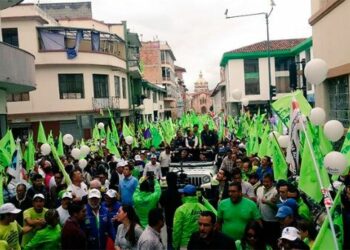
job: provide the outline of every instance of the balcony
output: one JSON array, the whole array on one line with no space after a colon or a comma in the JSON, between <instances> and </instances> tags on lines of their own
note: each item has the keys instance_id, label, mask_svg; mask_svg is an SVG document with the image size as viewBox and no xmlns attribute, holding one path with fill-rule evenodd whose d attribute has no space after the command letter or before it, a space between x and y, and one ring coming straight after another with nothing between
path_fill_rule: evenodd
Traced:
<instances>
[{"instance_id":1,"label":"balcony","mask_svg":"<svg viewBox=\"0 0 350 250\"><path fill-rule=\"evenodd\" d=\"M112 109L110 110L116 109L120 109L120 98L118 97L112 96L114 97L102 98L92 98L92 104L93 110L97 111L101 109Z\"/></svg>"},{"instance_id":2,"label":"balcony","mask_svg":"<svg viewBox=\"0 0 350 250\"><path fill-rule=\"evenodd\" d=\"M114 34L110 33L99 32L89 29L80 29L64 27L38 27L39 45L39 55L36 63L37 65L56 64L85 64L100 65L113 66L126 69L126 59L125 42L121 38ZM77 54L68 59L67 50L68 50ZM81 42L76 43L77 40ZM77 48L75 50L71 48Z\"/></svg>"},{"instance_id":3,"label":"balcony","mask_svg":"<svg viewBox=\"0 0 350 250\"><path fill-rule=\"evenodd\" d=\"M23 50L5 43L0 42L0 58L4 59L0 61L0 84L2 89L6 90L7 93L16 93L32 91L36 89L35 80L35 65L34 63L35 57L31 54Z\"/></svg>"}]
</instances>

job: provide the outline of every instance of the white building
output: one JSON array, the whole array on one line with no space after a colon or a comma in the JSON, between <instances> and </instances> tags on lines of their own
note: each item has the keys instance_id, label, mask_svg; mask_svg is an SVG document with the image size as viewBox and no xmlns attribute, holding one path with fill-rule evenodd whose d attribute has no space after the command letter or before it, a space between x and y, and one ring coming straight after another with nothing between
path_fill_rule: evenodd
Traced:
<instances>
[{"instance_id":1,"label":"white building","mask_svg":"<svg viewBox=\"0 0 350 250\"><path fill-rule=\"evenodd\" d=\"M242 98L248 98L249 102L249 108L254 110L259 107L263 109L268 107L267 105L270 98L268 63L267 42L264 41L237 49L224 53L220 64L223 69L224 86L225 86L226 105L225 109L229 114L236 113L240 110L241 105L239 100L235 100L232 95L233 90L238 89L242 90ZM302 59L309 61L312 56L312 38L303 39L296 39L278 40L270 41L271 82L271 85L276 87L277 97L290 92L289 66L292 62L301 62ZM309 101L313 102L313 88L309 83L307 86L307 93ZM298 63L298 70L299 79L297 85L298 88L302 88L301 65Z\"/></svg>"},{"instance_id":2,"label":"white building","mask_svg":"<svg viewBox=\"0 0 350 250\"><path fill-rule=\"evenodd\" d=\"M211 96L212 100L213 110L215 114L219 113L223 110L226 111L226 98L225 83L226 82L222 81L218 83L212 92Z\"/></svg>"},{"instance_id":3,"label":"white building","mask_svg":"<svg viewBox=\"0 0 350 250\"><path fill-rule=\"evenodd\" d=\"M350 51L349 47L350 41L350 1L340 0L331 0L327 1L311 0L311 15L309 22L312 27L313 44L314 57L324 59L328 66L328 72L327 79L324 83L317 86L315 91L316 97L316 106L326 109L327 119L336 119L342 122L344 126L349 127L350 115L349 97L350 93L349 85L350 79Z\"/></svg>"},{"instance_id":4,"label":"white building","mask_svg":"<svg viewBox=\"0 0 350 250\"><path fill-rule=\"evenodd\" d=\"M120 117L135 119L143 110L137 108L141 101L142 84L141 73L139 69L137 43L133 37L134 33L128 32L125 22L114 24L108 24L89 18L72 18L55 20L34 4L24 4L1 11L3 29L12 29L18 40L19 47L28 51L35 56L35 73L37 81L37 89L31 93L25 92L15 98L9 96L7 106L9 123L16 133L24 133L28 130L36 131L39 121L43 121L44 127L57 135L60 130L64 133L71 133L78 138L91 136L91 129L97 121L109 122L108 109L112 112L118 123Z\"/></svg>"}]
</instances>

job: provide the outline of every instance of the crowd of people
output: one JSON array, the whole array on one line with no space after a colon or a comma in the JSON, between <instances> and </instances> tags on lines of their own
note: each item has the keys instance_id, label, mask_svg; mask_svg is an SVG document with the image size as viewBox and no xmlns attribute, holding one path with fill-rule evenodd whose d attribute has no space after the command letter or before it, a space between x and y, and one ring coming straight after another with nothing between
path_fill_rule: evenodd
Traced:
<instances>
[{"instance_id":1,"label":"crowd of people","mask_svg":"<svg viewBox=\"0 0 350 250\"><path fill-rule=\"evenodd\" d=\"M317 234L318 225L308 200L303 196L294 180L274 180L274 165L269 156L260 158L256 155L247 155L244 140L240 141L233 136L224 140L218 139L217 132L209 129L207 124L200 133L196 124L190 129L179 129L170 145L162 144L163 148L159 151L153 147L149 149L132 148L123 141L118 149L122 158L117 158L104 148L103 155L91 152L86 158L89 164L82 169L77 161L70 156L66 147L67 154L60 159L70 180L68 182L54 158L37 153L35 166L32 172L26 172L24 161L21 182L15 183L10 175L3 183L4 203L0 208L0 249L118 249L147 249L151 250L164 249L311 249ZM180 187L177 173L169 171L169 166L172 161L199 161L209 160L203 152L209 149L215 161L216 177L203 191L190 183ZM346 187L342 196L344 211L345 238L349 233L350 195L350 178L345 176ZM166 187L161 187L160 181L166 179ZM345 241L344 249L349 244Z\"/></svg>"}]
</instances>

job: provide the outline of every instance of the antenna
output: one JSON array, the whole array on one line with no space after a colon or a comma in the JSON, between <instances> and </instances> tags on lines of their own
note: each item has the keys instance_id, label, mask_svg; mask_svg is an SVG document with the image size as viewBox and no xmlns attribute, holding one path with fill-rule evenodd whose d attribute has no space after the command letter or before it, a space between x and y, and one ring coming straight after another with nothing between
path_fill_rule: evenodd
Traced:
<instances>
[{"instance_id":1,"label":"antenna","mask_svg":"<svg viewBox=\"0 0 350 250\"><path fill-rule=\"evenodd\" d=\"M228 9L226 9L224 14L225 14L226 17L228 13Z\"/></svg>"}]
</instances>

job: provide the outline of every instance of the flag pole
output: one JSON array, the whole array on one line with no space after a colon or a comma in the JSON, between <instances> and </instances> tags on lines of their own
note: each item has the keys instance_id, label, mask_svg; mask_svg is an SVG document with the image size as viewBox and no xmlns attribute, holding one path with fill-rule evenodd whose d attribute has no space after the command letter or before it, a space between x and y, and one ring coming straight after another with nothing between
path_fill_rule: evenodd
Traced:
<instances>
[{"instance_id":1,"label":"flag pole","mask_svg":"<svg viewBox=\"0 0 350 250\"><path fill-rule=\"evenodd\" d=\"M327 215L329 222L330 228L331 226L332 235L335 246L335 250L339 250L338 242L336 236L333 220L330 212L330 208L333 204L333 200L329 192L328 188L325 188L320 174L319 167L316 160L313 149L311 145L310 140L306 131L305 124L304 124L302 115L299 115L299 123L301 124L303 131L305 135L305 139L310 149L311 156L313 161L313 165L320 185L324 200L324 204L326 209Z\"/></svg>"}]
</instances>

